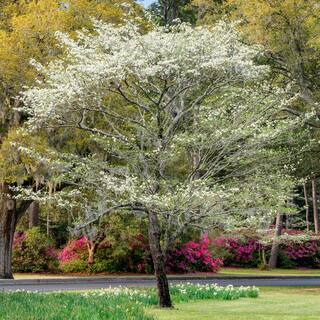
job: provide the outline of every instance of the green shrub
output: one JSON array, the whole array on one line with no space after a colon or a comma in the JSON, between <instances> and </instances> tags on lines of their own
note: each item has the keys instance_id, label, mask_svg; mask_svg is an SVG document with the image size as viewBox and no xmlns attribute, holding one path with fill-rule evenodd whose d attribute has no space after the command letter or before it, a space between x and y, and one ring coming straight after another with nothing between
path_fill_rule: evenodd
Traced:
<instances>
[{"instance_id":1,"label":"green shrub","mask_svg":"<svg viewBox=\"0 0 320 320\"><path fill-rule=\"evenodd\" d=\"M59 264L57 254L54 248L52 239L41 233L39 228L34 228L25 232L18 232L15 234L13 248L13 272L57 272Z\"/></svg>"},{"instance_id":2,"label":"green shrub","mask_svg":"<svg viewBox=\"0 0 320 320\"><path fill-rule=\"evenodd\" d=\"M60 266L63 272L68 273L80 273L87 272L88 270L88 266L87 262L80 259L76 259L69 262Z\"/></svg>"},{"instance_id":3,"label":"green shrub","mask_svg":"<svg viewBox=\"0 0 320 320\"><path fill-rule=\"evenodd\" d=\"M297 267L297 263L291 259L280 249L278 255L278 261L277 263L280 268L290 269L293 268Z\"/></svg>"}]
</instances>

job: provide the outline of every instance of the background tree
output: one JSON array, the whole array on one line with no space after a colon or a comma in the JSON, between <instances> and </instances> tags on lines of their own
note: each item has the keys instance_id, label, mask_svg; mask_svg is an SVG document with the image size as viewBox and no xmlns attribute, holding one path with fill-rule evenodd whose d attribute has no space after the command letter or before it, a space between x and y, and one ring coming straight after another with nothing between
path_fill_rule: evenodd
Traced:
<instances>
[{"instance_id":1,"label":"background tree","mask_svg":"<svg viewBox=\"0 0 320 320\"><path fill-rule=\"evenodd\" d=\"M191 2L191 6L193 9L196 15L196 23L201 24L213 24L213 23L218 21L226 15L228 11L228 8L224 5L226 1L224 0L192 0Z\"/></svg>"},{"instance_id":2,"label":"background tree","mask_svg":"<svg viewBox=\"0 0 320 320\"><path fill-rule=\"evenodd\" d=\"M318 18L320 13L320 9L317 1L298 1L294 0L278 1L253 1L231 0L227 3L234 7L234 15L244 20L243 29L246 33L249 40L256 43L262 44L266 49L266 53L272 67L274 75L277 76L277 81L282 81L286 83L293 81L297 86L301 96L302 102L301 108L304 104L307 111L314 110L318 111L319 82L317 75L319 72L319 67L317 62L319 59L319 27ZM298 113L299 109L294 111Z\"/></svg>"},{"instance_id":3,"label":"background tree","mask_svg":"<svg viewBox=\"0 0 320 320\"><path fill-rule=\"evenodd\" d=\"M297 1L293 0L279 1L271 1L263 0L253 1L231 0L218 2L209 0L194 0L193 4L202 15L197 15L197 24L212 24L221 17L239 21L239 28L244 32L246 39L249 43L262 45L264 49L264 63L268 63L272 69L270 76L273 82L283 87L291 86L291 92L298 92L301 98L289 108L284 108L285 111L304 120L310 134L306 140L301 140L301 147L309 146L302 155L299 151L294 162L295 176L305 181L310 181L306 185L305 192L300 187L300 194L304 201L304 205L315 203L310 208L316 207L317 202L311 191L311 179L318 176L319 158L318 144L313 142L319 141L319 83L318 79L319 67L318 63L319 57L319 5L317 1ZM284 216L286 224L291 220L299 228L303 227L298 216L294 219ZM299 197L293 199L298 205L303 206ZM309 197L314 199L308 201ZM308 221L303 224L308 225ZM295 136L296 140L300 138ZM303 212L305 217L305 208Z\"/></svg>"},{"instance_id":4,"label":"background tree","mask_svg":"<svg viewBox=\"0 0 320 320\"><path fill-rule=\"evenodd\" d=\"M151 5L149 10L150 10L152 14L156 17L157 22L158 22L162 25L172 25L174 21L178 19L182 21L194 23L195 21L195 13L192 7L190 6L191 0L159 0Z\"/></svg>"},{"instance_id":5,"label":"background tree","mask_svg":"<svg viewBox=\"0 0 320 320\"><path fill-rule=\"evenodd\" d=\"M0 110L1 115L0 138L2 144L7 140L7 135L12 132L8 139L11 140L15 128L20 126L24 120L20 113L14 108L19 107L20 101L16 98L18 93L26 85L30 85L35 79L37 72L30 64L30 58L36 59L45 64L64 54L59 46L54 33L59 30L75 35L76 30L83 28L92 29L92 17L111 22L120 23L120 19L129 9L121 4L130 4L134 7L131 11L132 15L139 12L140 8L131 1L85 1L69 1L65 3L53 0L29 1L5 1L1 1L0 34ZM1 249L0 264L0 278L12 278L11 265L11 257L12 237L17 223L31 202L23 203L18 206L14 197L7 198L8 190L20 184L21 181L30 185L34 185L33 176L26 177L26 172L22 171L22 176L14 175L14 180L9 172L16 170L15 163L19 163L16 154L5 153L1 157L4 163L0 165L8 168L8 174L4 174L1 181L3 187L0 205L0 245ZM1 152L16 152L12 149L4 150L9 146L5 145ZM17 208L17 215L11 212ZM8 202L11 209L8 211ZM13 165L12 169L9 164Z\"/></svg>"}]
</instances>

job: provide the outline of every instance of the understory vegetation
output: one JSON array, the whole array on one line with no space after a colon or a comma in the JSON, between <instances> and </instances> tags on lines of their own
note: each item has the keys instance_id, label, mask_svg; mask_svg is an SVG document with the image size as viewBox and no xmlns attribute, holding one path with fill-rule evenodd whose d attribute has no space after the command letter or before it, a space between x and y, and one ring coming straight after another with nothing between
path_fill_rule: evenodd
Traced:
<instances>
[{"instance_id":1,"label":"understory vegetation","mask_svg":"<svg viewBox=\"0 0 320 320\"><path fill-rule=\"evenodd\" d=\"M97 246L93 261L89 262L88 244L89 240L84 236L78 239L69 240L61 249L56 246L54 240L47 236L38 228L34 228L25 232L17 232L14 239L13 262L14 272L77 273L93 274L98 273L131 273L150 274L154 272L147 236L143 234L127 234L117 238L116 242L111 237L107 238ZM271 239L266 242L267 234L259 235L248 230L244 229L235 233L211 236L207 234L201 236L194 233L177 242L173 248L168 254L166 267L167 273L218 272L223 267L264 268L263 259L263 253L267 261L270 257L272 236L272 230L266 231ZM279 246L278 261L278 267L287 269L297 267L318 268L320 264L320 240L318 236L310 234L307 238L302 231L284 229L281 234L282 239Z\"/></svg>"}]
</instances>

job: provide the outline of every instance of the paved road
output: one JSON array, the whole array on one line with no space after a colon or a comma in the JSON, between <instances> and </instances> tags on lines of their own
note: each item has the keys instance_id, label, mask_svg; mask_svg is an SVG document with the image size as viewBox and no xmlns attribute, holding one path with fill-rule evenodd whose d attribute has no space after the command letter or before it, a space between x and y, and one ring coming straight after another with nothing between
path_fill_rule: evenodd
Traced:
<instances>
[{"instance_id":1,"label":"paved road","mask_svg":"<svg viewBox=\"0 0 320 320\"><path fill-rule=\"evenodd\" d=\"M0 290L3 291L28 290L33 291L44 291L79 290L97 289L122 286L123 287L150 287L155 286L155 281L151 279L106 279L101 278L97 279L57 279L48 281L24 280L18 280L14 281L10 280L6 281L0 280ZM231 284L235 286L316 286L320 287L320 277L282 277L280 278L233 278L223 279L219 278L201 279L177 280L178 279L170 280L170 284L185 283L189 282L196 284L209 284L216 283L220 285L227 285Z\"/></svg>"}]
</instances>

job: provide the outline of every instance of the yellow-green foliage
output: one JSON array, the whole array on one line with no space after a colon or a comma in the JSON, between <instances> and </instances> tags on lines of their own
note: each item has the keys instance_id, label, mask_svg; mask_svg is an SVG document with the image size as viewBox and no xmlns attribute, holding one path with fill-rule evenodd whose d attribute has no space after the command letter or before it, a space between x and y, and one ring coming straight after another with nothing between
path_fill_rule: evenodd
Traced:
<instances>
[{"instance_id":1,"label":"yellow-green foliage","mask_svg":"<svg viewBox=\"0 0 320 320\"><path fill-rule=\"evenodd\" d=\"M40 135L32 135L21 129L14 129L9 132L7 137L3 140L0 151L0 182L13 183L21 184L25 181L31 178L38 183L44 180L44 178L54 174L53 166L52 165L53 161L57 159L56 153L49 148L44 137Z\"/></svg>"},{"instance_id":2,"label":"yellow-green foliage","mask_svg":"<svg viewBox=\"0 0 320 320\"><path fill-rule=\"evenodd\" d=\"M61 49L57 47L57 42L55 36L56 31L71 33L83 28L91 29L93 18L114 23L119 23L124 14L123 8L119 5L122 3L134 3L130 0L116 1L109 0L101 1L79 0L60 1L56 0L49 0L29 1L21 0L19 1L5 1L0 8L2 14L0 17L0 81L5 88L15 88L15 91L20 90L22 85L32 83L36 74L34 68L30 66L29 62L31 58L35 59L40 62L45 63L55 58L62 53Z\"/></svg>"},{"instance_id":3,"label":"yellow-green foliage","mask_svg":"<svg viewBox=\"0 0 320 320\"><path fill-rule=\"evenodd\" d=\"M295 39L302 41L305 46L320 46L320 26L319 22L320 10L319 1L315 0L228 0L227 4L234 7L234 17L242 19L246 22L242 27L250 39L272 49L279 50L287 46L287 48L297 44L291 42Z\"/></svg>"},{"instance_id":4,"label":"yellow-green foliage","mask_svg":"<svg viewBox=\"0 0 320 320\"><path fill-rule=\"evenodd\" d=\"M2 123L0 130L3 137L10 129L12 122L12 106L17 106L14 97L26 86L32 86L38 73L30 63L31 58L45 65L51 61L64 54L63 49L59 46L55 34L58 30L76 36L76 31L85 28L90 30L92 26L92 18L114 23L119 23L129 9L121 4L130 4L134 10L134 15L142 13L140 7L131 0L71 0L67 1L49 0L35 0L31 1L23 0L12 1L4 0L0 2L0 113ZM17 150L17 145L33 149L40 154L45 155L48 147L45 137L36 137L20 130L15 129L10 131L7 137L2 140L0 159L0 181L21 183L30 178L30 176L39 178L52 173L44 163L22 152ZM88 135L80 133L75 137L70 137L67 132L58 133L63 139L64 150L69 147L83 152L88 144Z\"/></svg>"},{"instance_id":5,"label":"yellow-green foliage","mask_svg":"<svg viewBox=\"0 0 320 320\"><path fill-rule=\"evenodd\" d=\"M303 46L320 48L320 26L319 22L320 10L319 0L220 0L216 1L208 0L194 0L190 3L198 10L198 22L201 23L211 24L220 19L230 16L234 19L242 22L242 29L252 42L264 45L266 48L278 51L286 49L290 49L292 45L296 45L295 39L303 42L301 48L303 50Z\"/></svg>"}]
</instances>

